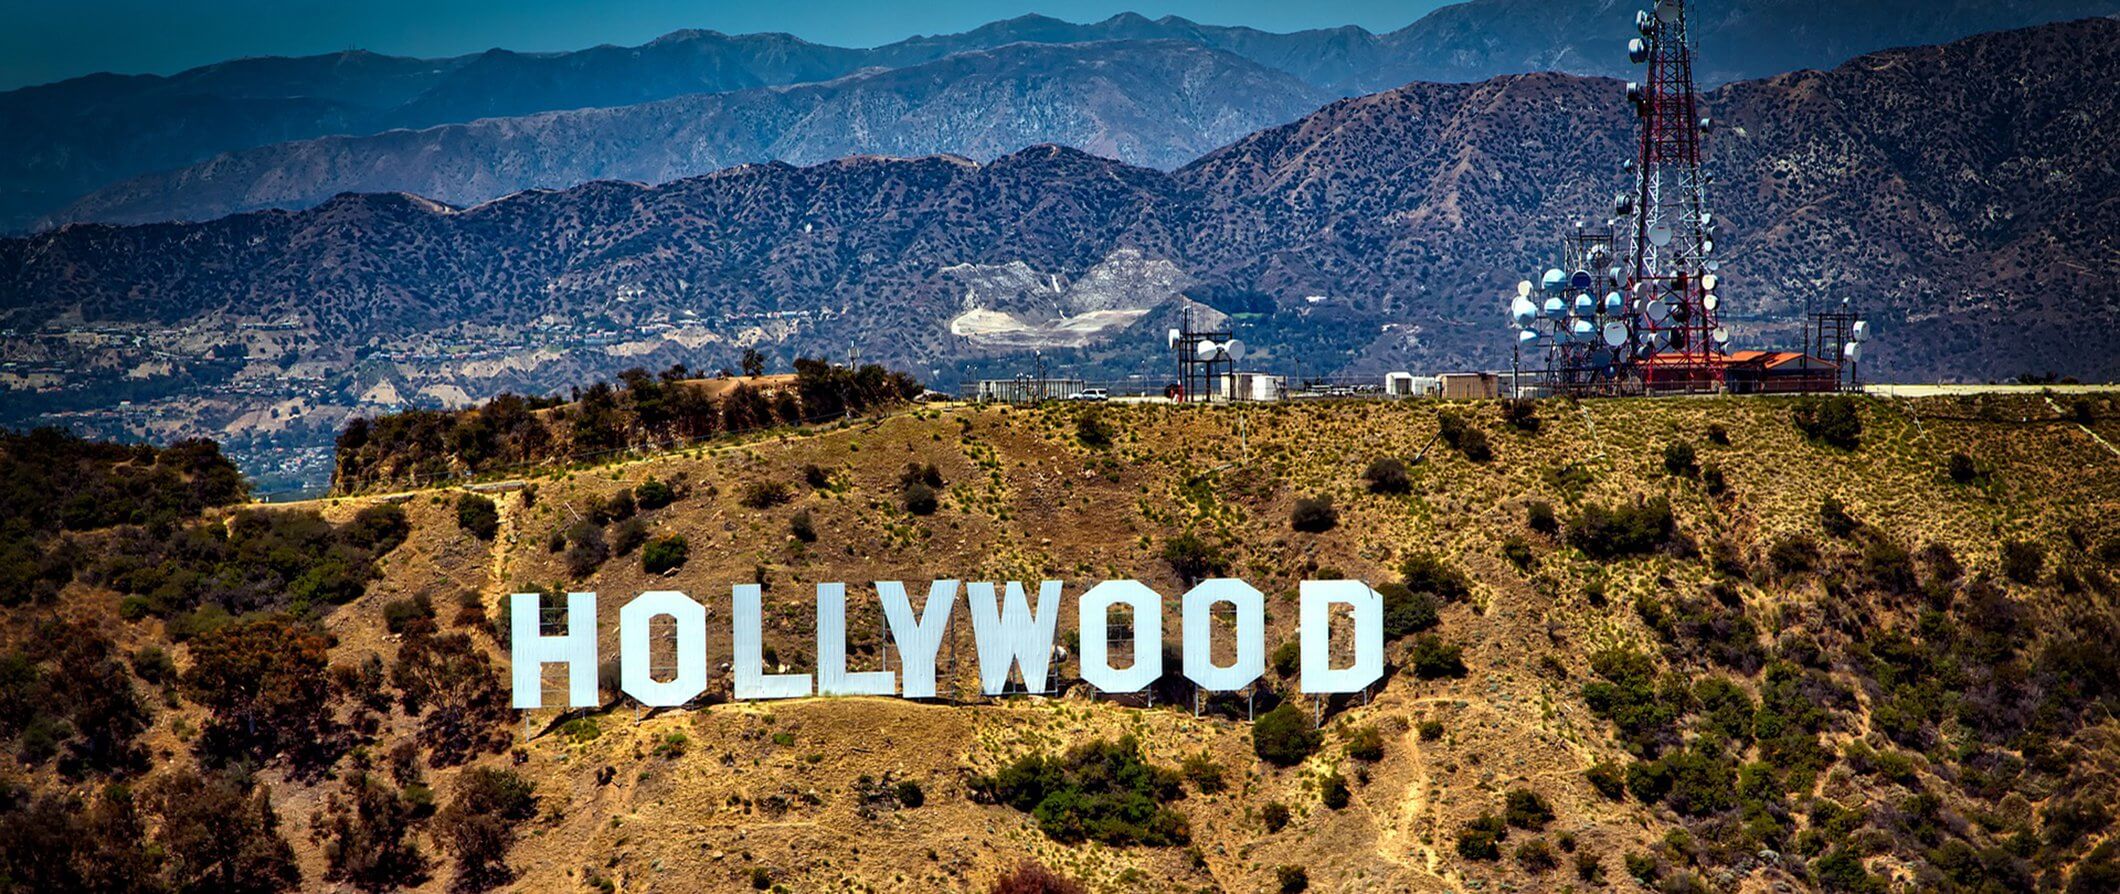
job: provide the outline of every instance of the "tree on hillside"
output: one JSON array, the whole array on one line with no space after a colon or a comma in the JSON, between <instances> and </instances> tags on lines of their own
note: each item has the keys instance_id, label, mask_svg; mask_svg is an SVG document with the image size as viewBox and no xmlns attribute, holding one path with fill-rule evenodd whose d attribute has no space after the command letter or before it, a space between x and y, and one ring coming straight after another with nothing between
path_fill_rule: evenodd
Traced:
<instances>
[{"instance_id":1,"label":"tree on hillside","mask_svg":"<svg viewBox=\"0 0 2120 894\"><path fill-rule=\"evenodd\" d=\"M742 354L740 361L740 367L744 376L751 377L763 376L766 362L766 356L755 347L746 347Z\"/></svg>"},{"instance_id":2,"label":"tree on hillside","mask_svg":"<svg viewBox=\"0 0 2120 894\"><path fill-rule=\"evenodd\" d=\"M331 683L327 672L329 637L313 625L277 615L233 622L197 637L191 645L192 664L181 680L187 696L211 711L212 719L199 748L209 760L249 758L263 763L285 751L299 768L314 770L328 764L336 749L336 727L329 710Z\"/></svg>"},{"instance_id":3,"label":"tree on hillside","mask_svg":"<svg viewBox=\"0 0 2120 894\"><path fill-rule=\"evenodd\" d=\"M291 847L279 831L279 818L271 803L270 788L238 776L223 774L204 775L187 768L152 782L143 793L143 804L162 820L153 840L164 861L164 881L169 889L188 892L226 892L230 894L266 894L298 888L302 879Z\"/></svg>"},{"instance_id":4,"label":"tree on hillside","mask_svg":"<svg viewBox=\"0 0 2120 894\"><path fill-rule=\"evenodd\" d=\"M451 888L460 894L485 890L512 880L514 873L505 860L517 837L517 825L535 817L537 802L532 783L510 769L475 767L460 775L455 796L434 819L434 834L440 845L456 856L456 873Z\"/></svg>"}]
</instances>

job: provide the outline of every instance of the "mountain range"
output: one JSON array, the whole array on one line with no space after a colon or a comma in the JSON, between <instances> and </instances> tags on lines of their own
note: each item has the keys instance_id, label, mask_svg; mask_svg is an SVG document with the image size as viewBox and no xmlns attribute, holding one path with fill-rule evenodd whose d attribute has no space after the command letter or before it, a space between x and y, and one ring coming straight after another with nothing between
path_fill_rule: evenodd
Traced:
<instances>
[{"instance_id":1,"label":"mountain range","mask_svg":"<svg viewBox=\"0 0 2120 894\"><path fill-rule=\"evenodd\" d=\"M869 50L822 46L782 34L736 35L681 30L644 45L541 54L504 51L430 60L351 52L315 57L235 60L167 76L94 75L0 95L0 232L81 220L202 219L232 208L300 205L340 188L418 190L432 171L414 164L405 183L374 184L405 151L461 152L451 140L489 146L497 134L583 126L615 129L606 153L547 171L653 169L625 157L625 149L657 144L656 154L731 161L808 160L808 155L780 156L765 135L697 152L671 142L666 105L587 123L540 113L656 104L678 97L749 92L713 106L783 106L757 115L791 114L766 88L821 84L784 104L844 100L845 79L873 69L901 69L1020 44L1089 45L1112 41L1176 41L1225 53L1285 76L1285 82L1252 94L1254 105L1232 112L1232 121L1266 122L1289 104L1387 89L1413 81L1470 82L1506 73L1548 70L1597 75L1625 74L1621 43L1633 33L1630 16L1608 0L1470 0L1383 35L1348 26L1283 34L1126 14L1088 25L1026 15L953 35L913 38ZM2002 0L1938 3L1897 0L1845 5L1801 0L1738 0L1696 11L1693 28L1708 84L1836 63L1862 51L1947 40L1984 31L2120 11L2116 0ZM962 122L931 132L907 125L854 151L942 152L982 142L1011 149L1037 141L1072 143L1083 120L1114 112L1089 95L999 97L1012 80L987 85L989 110L1013 102L1073 102L982 135ZM1094 148L1133 163L1160 166L1183 160L1222 131L1182 118L1153 133L1115 136ZM1137 88L1117 98L1152 122L1164 119L1149 87L1181 92L1187 82L1153 80L1203 69L1167 61L1111 79ZM1123 50L1086 49L1046 54L1054 78L1087 64L1110 64ZM566 187L580 181L502 175L493 188ZM437 125L520 118L473 133ZM304 141L404 131L370 143ZM859 114L859 99L823 114ZM196 185L223 173L244 182ZM221 156L286 143L263 155ZM821 150L824 145L797 141L792 150ZM459 163L488 165L493 159L472 156ZM1248 69L1244 76L1267 84L1267 75Z\"/></svg>"},{"instance_id":2,"label":"mountain range","mask_svg":"<svg viewBox=\"0 0 2120 894\"><path fill-rule=\"evenodd\" d=\"M1330 104L1292 123L1262 130L1168 173L1050 145L976 162L960 157L848 158L811 166L750 164L658 186L613 182L521 194L467 208L402 194L341 195L310 210L245 213L202 224L74 227L0 243L0 323L22 331L59 320L189 324L298 319L305 357L598 319L637 343L589 355L591 367L726 354L739 344L854 345L865 355L947 380L1042 338L1084 372L1159 369L1162 340L1142 332L1187 306L1240 318L1262 364L1353 370L1508 365L1502 296L1583 216L1599 216L1622 181L1632 127L1619 82L1547 73L1460 84L1423 83ZM1743 346L1781 339L1805 306L1850 297L1874 320L1881 338L1866 367L1899 380L1994 377L2051 368L2095 378L2120 375L2120 359L2092 334L2120 324L2120 305L2105 287L2120 251L2120 160L2097 128L2120 112L2120 21L2091 19L1865 56L1835 68L1730 84L1704 97L1719 125L1709 139L1710 204L1725 231L1727 307ZM531 350L505 364L436 364L432 374L470 394L534 382L541 355ZM791 316L804 322L776 331L743 321Z\"/></svg>"}]
</instances>

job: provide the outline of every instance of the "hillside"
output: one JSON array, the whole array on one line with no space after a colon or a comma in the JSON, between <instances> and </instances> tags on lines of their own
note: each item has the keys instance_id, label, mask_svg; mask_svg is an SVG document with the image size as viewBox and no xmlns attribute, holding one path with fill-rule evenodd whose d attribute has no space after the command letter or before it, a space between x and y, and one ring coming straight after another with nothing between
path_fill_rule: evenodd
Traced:
<instances>
[{"instance_id":1,"label":"hillside","mask_svg":"<svg viewBox=\"0 0 2120 894\"><path fill-rule=\"evenodd\" d=\"M847 156L953 154L986 161L1029 145L1056 142L1135 165L1171 169L1253 131L1300 117L1330 97L1287 74L1187 42L1118 42L1083 45L1013 44L896 69L876 69L821 83L679 97L652 103L504 118L358 137L330 137L229 153L190 167L128 180L97 191L59 213L53 220L123 223L208 219L261 208L306 208L344 192L409 192L463 206L534 188L564 188L599 179L662 183L746 163L776 161L808 166Z\"/></svg>"},{"instance_id":2,"label":"hillside","mask_svg":"<svg viewBox=\"0 0 2120 894\"><path fill-rule=\"evenodd\" d=\"M174 666L137 739L153 761L107 772L33 760L9 772L32 791L55 792L70 772L135 780L146 814L176 816L166 795L200 752L251 747L266 791L288 850L283 864L251 820L229 828L280 878L319 886L348 842L329 818L354 803L385 837L349 853L394 855L364 879L424 866L422 891L465 887L460 831L468 791L499 799L504 856L477 871L525 890L748 889L980 890L1028 856L1099 891L1274 889L1283 867L1306 866L1310 890L1631 889L1630 873L1667 890L2103 890L2120 870L2109 807L2120 794L2120 730L2112 721L2120 494L2114 469L2120 402L2027 395L1857 402L1853 449L1805 440L1784 399L1539 403L1534 425L1499 405L1353 402L1226 409L1112 406L1095 411L949 407L714 443L685 453L533 476L534 489L500 494L488 529L454 489L279 507L240 525L232 549L314 511L350 545L380 543L375 575L354 598L309 604L333 676L320 739L219 743L200 648L278 629L124 597L126 584L91 570L49 601L0 614L12 650L52 614L107 631L117 655L166 648ZM875 667L872 579L1065 580L1069 598L1096 579L1138 577L1174 601L1183 588L1172 562L1245 579L1269 594L1269 644L1289 638L1297 580L1340 576L1407 585L1388 677L1372 697L1332 705L1322 749L1283 768L1258 758L1242 701L1190 714L1182 682L1144 709L1084 695L991 702L974 696L968 625L957 625L939 704L856 698L729 704L718 671L702 706L645 713L622 701L578 718L490 710L505 659L492 633L506 592L547 585L603 593L608 607L644 589L679 588L710 605L708 662L726 661L729 585L765 583L769 645L795 671L809 668L811 583L848 582L856 670ZM976 799L1013 760L1124 733L1172 777L1185 845L1059 844L1032 814ZM687 539L690 557L667 575L647 574L640 553L575 549L594 527L598 538ZM932 515L903 509L905 464L932 465L943 485ZM39 871L60 872L102 833L64 837L62 822L43 841ZM1493 459L1477 462L1435 439L1447 413L1484 437ZM69 531L86 554L137 555L146 534ZM1321 534L1290 530L1296 500L1328 497L1337 522ZM1401 494L1365 483L1365 468L1387 456L1413 462ZM0 820L12 846L36 828L27 798L9 797ZM1671 527L1599 514L1668 500ZM27 879L24 847L8 846L1 878ZM491 774L504 768L533 787L527 807Z\"/></svg>"},{"instance_id":3,"label":"hillside","mask_svg":"<svg viewBox=\"0 0 2120 894\"><path fill-rule=\"evenodd\" d=\"M1549 70L1611 76L1625 74L1619 47L1632 32L1628 11L1601 0L1526 3L1522 0L1476 0L1443 8L1397 31L1381 34L1350 26L1284 34L1126 13L1085 25L1029 14L960 33L917 37L870 49L825 46L784 34L731 35L689 28L636 47L600 46L559 54L499 50L442 59L417 59L354 51L313 57L236 59L166 76L99 74L0 94L0 234L26 231L90 193L144 175L184 168L231 152L334 135L354 136L572 109L611 109L679 97L829 81L869 68L900 68L1023 42L1046 44L1172 40L1243 57L1336 97L1387 89L1412 81L1478 81L1502 74ZM1822 5L1808 0L1740 0L1697 11L1694 33L1711 65L1700 73L1709 84L1837 64L1858 53L2120 11L2111 0L1973 0L1943 4L1906 1ZM948 151L949 127L915 118L888 128L914 154ZM639 113L622 142L641 143L655 137L653 114ZM288 196L329 195L322 183L271 187ZM1276 94L1245 114L1271 119ZM1059 130L1002 148L1066 139ZM376 184L379 191L419 191L409 182ZM166 217L192 218L199 208L177 205ZM1017 123L1036 130L1035 117Z\"/></svg>"},{"instance_id":4,"label":"hillside","mask_svg":"<svg viewBox=\"0 0 2120 894\"><path fill-rule=\"evenodd\" d=\"M506 390L535 394L630 367L726 367L747 347L784 358L807 345L847 346L944 388L987 374L1013 375L1026 348L1089 378L1163 368L1161 331L1187 306L1236 317L1260 369L1342 373L1506 367L1509 343L1497 312L1509 287L1543 263L1570 222L1601 211L1620 187L1628 121L1619 83L1545 73L1470 84L1422 84L1334 103L1292 123L1251 134L1172 173L1133 167L1064 147L1039 146L992 159L855 157L812 166L748 165L655 186L612 182L520 194L463 209L405 195L341 195L307 211L242 214L194 225L77 226L0 245L0 348L79 387L23 404L23 420L77 410L69 422L112 434L291 437L392 405L455 406ZM1739 346L1791 345L1804 307L1852 297L1879 331L1864 371L1874 381L1978 381L2049 371L2093 381L2120 377L2120 357L2090 336L2120 322L2101 273L2120 252L2119 166L2095 125L2120 113L2104 84L2120 77L2120 21L2086 20L1865 57L1835 69L1733 84L1711 93L1710 190Z\"/></svg>"}]
</instances>

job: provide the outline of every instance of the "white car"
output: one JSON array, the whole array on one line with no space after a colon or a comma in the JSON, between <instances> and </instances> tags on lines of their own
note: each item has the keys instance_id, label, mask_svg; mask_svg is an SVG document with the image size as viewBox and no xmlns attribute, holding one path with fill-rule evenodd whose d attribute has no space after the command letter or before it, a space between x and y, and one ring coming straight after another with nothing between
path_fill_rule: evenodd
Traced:
<instances>
[{"instance_id":1,"label":"white car","mask_svg":"<svg viewBox=\"0 0 2120 894\"><path fill-rule=\"evenodd\" d=\"M1072 401L1101 402L1109 400L1107 389L1099 388L1090 388L1070 395L1068 399Z\"/></svg>"}]
</instances>

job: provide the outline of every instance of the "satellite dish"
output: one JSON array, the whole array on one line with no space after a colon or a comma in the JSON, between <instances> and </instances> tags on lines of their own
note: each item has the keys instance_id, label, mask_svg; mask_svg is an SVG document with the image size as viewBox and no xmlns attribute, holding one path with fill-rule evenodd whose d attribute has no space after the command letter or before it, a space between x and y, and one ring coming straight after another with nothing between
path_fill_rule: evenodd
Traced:
<instances>
[{"instance_id":1,"label":"satellite dish","mask_svg":"<svg viewBox=\"0 0 2120 894\"><path fill-rule=\"evenodd\" d=\"M1538 308L1526 298L1518 297L1512 303L1510 312L1513 321L1520 326L1528 325L1537 316Z\"/></svg>"},{"instance_id":2,"label":"satellite dish","mask_svg":"<svg viewBox=\"0 0 2120 894\"><path fill-rule=\"evenodd\" d=\"M1202 340L1196 347L1196 357L1201 360L1212 360L1222 351L1221 346L1209 340Z\"/></svg>"},{"instance_id":3,"label":"satellite dish","mask_svg":"<svg viewBox=\"0 0 2120 894\"><path fill-rule=\"evenodd\" d=\"M1532 290L1533 284L1528 280L1522 280L1517 284L1516 294L1520 297L1527 297Z\"/></svg>"},{"instance_id":4,"label":"satellite dish","mask_svg":"<svg viewBox=\"0 0 2120 894\"><path fill-rule=\"evenodd\" d=\"M1607 293L1603 300L1603 314L1610 316L1616 316L1624 310L1625 302L1621 294L1617 291L1612 291Z\"/></svg>"},{"instance_id":5,"label":"satellite dish","mask_svg":"<svg viewBox=\"0 0 2120 894\"><path fill-rule=\"evenodd\" d=\"M1659 0L1655 7L1654 17L1657 21L1667 23L1676 21L1680 14L1680 4L1675 0Z\"/></svg>"},{"instance_id":6,"label":"satellite dish","mask_svg":"<svg viewBox=\"0 0 2120 894\"><path fill-rule=\"evenodd\" d=\"M1717 260L1706 260L1703 266L1707 271L1715 271L1719 270L1720 262Z\"/></svg>"},{"instance_id":7,"label":"satellite dish","mask_svg":"<svg viewBox=\"0 0 2120 894\"><path fill-rule=\"evenodd\" d=\"M1851 362L1859 362L1861 358L1863 344L1859 342L1850 342L1845 345L1843 351L1845 359Z\"/></svg>"},{"instance_id":8,"label":"satellite dish","mask_svg":"<svg viewBox=\"0 0 2120 894\"><path fill-rule=\"evenodd\" d=\"M1565 287L1567 280L1567 274L1556 268L1547 270L1543 275L1541 280L1543 288L1549 292L1557 292Z\"/></svg>"},{"instance_id":9,"label":"satellite dish","mask_svg":"<svg viewBox=\"0 0 2120 894\"><path fill-rule=\"evenodd\" d=\"M1578 269L1569 277L1569 287L1578 290L1584 290L1590 288L1592 283L1592 275L1586 270Z\"/></svg>"},{"instance_id":10,"label":"satellite dish","mask_svg":"<svg viewBox=\"0 0 2120 894\"><path fill-rule=\"evenodd\" d=\"M1531 329L1524 329L1519 331L1517 338L1519 344L1527 346L1534 344L1539 341L1540 335L1538 331Z\"/></svg>"},{"instance_id":11,"label":"satellite dish","mask_svg":"<svg viewBox=\"0 0 2120 894\"><path fill-rule=\"evenodd\" d=\"M1648 50L1644 41L1638 37L1628 40L1627 51L1630 62L1637 64L1645 62L1648 56Z\"/></svg>"},{"instance_id":12,"label":"satellite dish","mask_svg":"<svg viewBox=\"0 0 2120 894\"><path fill-rule=\"evenodd\" d=\"M1614 281L1618 281L1622 279L1624 271L1620 266L1613 266L1607 270L1608 278Z\"/></svg>"},{"instance_id":13,"label":"satellite dish","mask_svg":"<svg viewBox=\"0 0 2120 894\"><path fill-rule=\"evenodd\" d=\"M1730 339L1730 332L1727 327L1717 327L1712 333L1715 341L1719 344L1726 345Z\"/></svg>"},{"instance_id":14,"label":"satellite dish","mask_svg":"<svg viewBox=\"0 0 2120 894\"><path fill-rule=\"evenodd\" d=\"M1557 296L1546 298L1543 307L1544 313L1548 318L1558 319L1566 315L1567 309L1565 302Z\"/></svg>"},{"instance_id":15,"label":"satellite dish","mask_svg":"<svg viewBox=\"0 0 2120 894\"><path fill-rule=\"evenodd\" d=\"M1704 239L1701 244L1701 253L1704 255L1711 254L1714 249L1714 243L1712 240Z\"/></svg>"},{"instance_id":16,"label":"satellite dish","mask_svg":"<svg viewBox=\"0 0 2120 894\"><path fill-rule=\"evenodd\" d=\"M1851 336L1855 342L1863 342L1868 340L1869 334L1869 329L1867 321L1857 320L1851 328Z\"/></svg>"},{"instance_id":17,"label":"satellite dish","mask_svg":"<svg viewBox=\"0 0 2120 894\"><path fill-rule=\"evenodd\" d=\"M1669 344L1672 349L1682 351L1686 349L1688 340L1688 330L1682 329L1669 330L1668 337Z\"/></svg>"},{"instance_id":18,"label":"satellite dish","mask_svg":"<svg viewBox=\"0 0 2120 894\"><path fill-rule=\"evenodd\" d=\"M1580 294L1574 299L1572 313L1580 317L1587 317L1595 314L1595 301L1589 294Z\"/></svg>"},{"instance_id":19,"label":"satellite dish","mask_svg":"<svg viewBox=\"0 0 2120 894\"><path fill-rule=\"evenodd\" d=\"M1616 216L1623 217L1631 216L1633 209L1633 197L1622 194L1615 197L1614 206Z\"/></svg>"},{"instance_id":20,"label":"satellite dish","mask_svg":"<svg viewBox=\"0 0 2120 894\"><path fill-rule=\"evenodd\" d=\"M1710 293L1702 297L1702 305L1704 309L1710 312L1717 310L1720 299L1719 295Z\"/></svg>"},{"instance_id":21,"label":"satellite dish","mask_svg":"<svg viewBox=\"0 0 2120 894\"><path fill-rule=\"evenodd\" d=\"M1700 222L1703 226L1707 226L1711 224L1713 220L1711 212L1702 211L1700 215Z\"/></svg>"},{"instance_id":22,"label":"satellite dish","mask_svg":"<svg viewBox=\"0 0 2120 894\"><path fill-rule=\"evenodd\" d=\"M1719 277L1715 274L1709 273L1703 275L1700 279L1700 285L1703 291L1714 291L1719 284Z\"/></svg>"},{"instance_id":23,"label":"satellite dish","mask_svg":"<svg viewBox=\"0 0 2120 894\"><path fill-rule=\"evenodd\" d=\"M1607 249L1604 245L1593 246L1589 253L1590 265L1600 267L1604 266L1609 257Z\"/></svg>"},{"instance_id":24,"label":"satellite dish","mask_svg":"<svg viewBox=\"0 0 2120 894\"><path fill-rule=\"evenodd\" d=\"M1180 329L1175 328L1168 329L1167 347L1174 348L1181 335Z\"/></svg>"},{"instance_id":25,"label":"satellite dish","mask_svg":"<svg viewBox=\"0 0 2120 894\"><path fill-rule=\"evenodd\" d=\"M1246 351L1246 347L1240 339L1232 339L1223 347L1232 361L1240 361L1244 358Z\"/></svg>"},{"instance_id":26,"label":"satellite dish","mask_svg":"<svg viewBox=\"0 0 2120 894\"><path fill-rule=\"evenodd\" d=\"M1637 106L1641 105L1643 101L1643 91L1641 86L1638 82L1630 81L1625 85L1625 95L1628 102Z\"/></svg>"},{"instance_id":27,"label":"satellite dish","mask_svg":"<svg viewBox=\"0 0 2120 894\"><path fill-rule=\"evenodd\" d=\"M1661 301L1648 301L1644 310L1649 319L1655 323L1661 323L1669 318L1671 309L1669 305Z\"/></svg>"},{"instance_id":28,"label":"satellite dish","mask_svg":"<svg viewBox=\"0 0 2120 894\"><path fill-rule=\"evenodd\" d=\"M1587 341L1595 337L1597 330L1595 324L1588 320L1578 319L1571 324L1571 335L1578 340Z\"/></svg>"},{"instance_id":29,"label":"satellite dish","mask_svg":"<svg viewBox=\"0 0 2120 894\"><path fill-rule=\"evenodd\" d=\"M1636 21L1637 27L1641 34L1648 35L1652 33L1655 29L1655 20L1648 11L1638 11Z\"/></svg>"},{"instance_id":30,"label":"satellite dish","mask_svg":"<svg viewBox=\"0 0 2120 894\"><path fill-rule=\"evenodd\" d=\"M1608 347L1617 348L1624 344L1627 339L1627 327L1622 323L1616 321L1606 323L1602 330L1603 340Z\"/></svg>"},{"instance_id":31,"label":"satellite dish","mask_svg":"<svg viewBox=\"0 0 2120 894\"><path fill-rule=\"evenodd\" d=\"M1669 245L1674 237L1674 231L1668 223L1660 222L1651 226L1648 231L1648 239L1653 246L1661 248Z\"/></svg>"}]
</instances>

